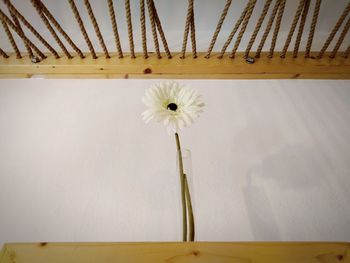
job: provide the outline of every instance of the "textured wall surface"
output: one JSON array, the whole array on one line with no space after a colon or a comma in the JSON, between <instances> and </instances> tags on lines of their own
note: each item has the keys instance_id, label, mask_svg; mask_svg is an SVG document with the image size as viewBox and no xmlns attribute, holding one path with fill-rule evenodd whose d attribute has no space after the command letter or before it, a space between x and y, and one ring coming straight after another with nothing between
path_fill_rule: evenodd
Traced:
<instances>
[{"instance_id":1,"label":"textured wall surface","mask_svg":"<svg viewBox=\"0 0 350 263\"><path fill-rule=\"evenodd\" d=\"M174 137L168 135L162 125L157 123L144 124L140 115L144 108L141 99L145 89L157 80L0 80L0 243L26 241L176 241L181 235L178 184ZM206 103L205 111L197 122L181 134L183 146L192 152L192 174L198 241L242 240L350 240L350 96L349 81L277 80L245 81L187 81L180 81L189 84L201 93Z\"/></svg>"},{"instance_id":2,"label":"textured wall surface","mask_svg":"<svg viewBox=\"0 0 350 263\"><path fill-rule=\"evenodd\" d=\"M154 0L171 50L180 52L182 46L183 34L186 19L188 0ZM198 51L206 51L226 1L227 0L195 0L195 13ZM347 0L323 0L321 7L312 50L320 50L326 39L348 2ZM73 40L81 49L88 52L89 50L83 38L77 23L70 8L68 1L45 0L44 3L57 19ZM112 28L108 12L107 1L95 0L90 0L90 2L107 46L110 51L116 52ZM222 30L218 37L214 50L220 51L246 4L249 0L233 0L225 21L222 26ZM58 51L61 51L29 1L17 0L11 0L18 9ZM287 37L299 0L287 0L285 10L276 47L276 50L281 50ZM113 0L123 50L129 52L129 45L127 27L125 16L124 0ZM140 9L138 0L130 0L135 43L136 51L142 51L140 21ZM258 0L250 21L238 50L244 50L254 29L263 8L265 0ZM85 7L82 0L75 0L77 6L83 20L89 36L96 50L102 51ZM301 43L300 50L304 50L310 27L315 1L312 0L309 13ZM3 50L13 51L1 26L0 27L0 45ZM147 34L148 48L154 51L154 45L147 10L146 11ZM275 1L273 1L252 50L256 49L262 36ZM350 34L347 35L340 50L346 50L350 40ZM269 50L272 35L271 31L264 49ZM46 50L41 43L37 42L29 31L28 36L44 50ZM231 52L238 31L227 51ZM7 12L6 6L0 0L0 8ZM296 31L289 49L293 51ZM338 33L329 48L332 49L340 33ZM18 40L19 46L24 50L23 42ZM191 46L188 42L188 51ZM15 38L18 39L17 35L14 33ZM67 45L68 50L71 47Z\"/></svg>"}]
</instances>

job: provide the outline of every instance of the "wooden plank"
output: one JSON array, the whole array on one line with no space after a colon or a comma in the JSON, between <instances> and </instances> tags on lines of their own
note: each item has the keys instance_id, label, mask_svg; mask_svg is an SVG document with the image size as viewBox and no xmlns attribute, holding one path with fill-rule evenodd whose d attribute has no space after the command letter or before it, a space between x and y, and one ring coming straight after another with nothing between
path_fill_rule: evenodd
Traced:
<instances>
[{"instance_id":1,"label":"wooden plank","mask_svg":"<svg viewBox=\"0 0 350 263\"><path fill-rule=\"evenodd\" d=\"M137 59L132 59L127 55L122 59L117 59L117 54L112 54L112 59L106 59L100 53L98 59L93 59L88 53L85 59L77 57L70 59L63 57L59 59L55 59L52 55L48 54L48 58L34 65L26 55L23 59L16 59L15 54L11 54L8 59L0 58L0 75L2 79L8 76L30 77L34 75L42 75L57 78L62 78L62 76L80 77L89 78L90 75L93 78L180 78L239 79L278 78L315 78L350 79L350 60L339 56L332 60L326 56L322 59L305 59L301 53L298 58L293 58L291 54L287 54L286 59L281 59L277 56L271 59L266 57L264 54L252 64L248 64L243 57L242 53L236 55L235 60L226 56L222 59L218 59L214 53L210 59L204 58L204 53L199 53L197 60L190 57L183 59L179 58L180 54L175 54L172 59L167 59L164 55L162 59L157 59L153 53L148 59L144 59L141 54L137 54Z\"/></svg>"},{"instance_id":2,"label":"wooden plank","mask_svg":"<svg viewBox=\"0 0 350 263\"><path fill-rule=\"evenodd\" d=\"M204 242L193 242L191 243L55 243L21 244L6 244L3 249L3 258L0 257L0 263L62 263L71 263L87 262L91 263L128 262L147 262L151 263L164 262L175 263L198 262L223 263L227 262L242 263L262 263L266 262L271 263L310 263L315 262L327 263L336 262L349 263L349 243L317 243L297 242L293 243L289 242L248 242L244 243Z\"/></svg>"}]
</instances>

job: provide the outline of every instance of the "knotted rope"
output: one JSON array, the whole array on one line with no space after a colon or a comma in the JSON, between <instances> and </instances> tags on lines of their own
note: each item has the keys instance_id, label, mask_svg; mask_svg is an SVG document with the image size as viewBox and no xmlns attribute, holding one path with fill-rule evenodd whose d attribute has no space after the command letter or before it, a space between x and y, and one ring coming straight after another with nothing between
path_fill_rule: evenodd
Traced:
<instances>
[{"instance_id":1,"label":"knotted rope","mask_svg":"<svg viewBox=\"0 0 350 263\"><path fill-rule=\"evenodd\" d=\"M60 47L61 49L69 59L73 58L64 45L54 30L46 17L43 13L39 2L35 0L31 0L31 2L34 7L42 20L49 31L56 41Z\"/></svg>"},{"instance_id":2,"label":"knotted rope","mask_svg":"<svg viewBox=\"0 0 350 263\"><path fill-rule=\"evenodd\" d=\"M306 0L300 0L294 18L290 29L284 46L282 51L280 55L281 58L285 58L286 53L290 43L295 30L296 26L298 22L304 7L304 1Z\"/></svg>"},{"instance_id":3,"label":"knotted rope","mask_svg":"<svg viewBox=\"0 0 350 263\"><path fill-rule=\"evenodd\" d=\"M68 1L73 12L75 18L78 24L84 38L87 44L93 59L97 59L96 53L86 31L84 24L81 18L77 8L75 4L74 0L68 0Z\"/></svg>"},{"instance_id":4,"label":"knotted rope","mask_svg":"<svg viewBox=\"0 0 350 263\"><path fill-rule=\"evenodd\" d=\"M221 51L221 52L218 57L219 58L221 59L223 56L228 46L231 42L233 38L233 37L237 31L247 13L248 10L251 4L251 1L253 0L250 0L242 12L238 20L235 25L230 34Z\"/></svg>"},{"instance_id":5,"label":"knotted rope","mask_svg":"<svg viewBox=\"0 0 350 263\"><path fill-rule=\"evenodd\" d=\"M336 44L330 56L330 58L335 58L336 54L338 51L346 35L349 30L350 26L350 16L349 18Z\"/></svg>"},{"instance_id":6,"label":"knotted rope","mask_svg":"<svg viewBox=\"0 0 350 263\"><path fill-rule=\"evenodd\" d=\"M1 20L2 25L7 36L10 42L12 47L14 50L16 54L16 58L22 58L21 54L12 35L6 23L4 22L6 21Z\"/></svg>"},{"instance_id":7,"label":"knotted rope","mask_svg":"<svg viewBox=\"0 0 350 263\"><path fill-rule=\"evenodd\" d=\"M185 55L188 38L189 29L191 28L191 32L192 48L193 57L195 58L196 56L196 45L195 40L194 15L193 4L194 0L189 0L188 3L188 9L187 14L185 27L183 41L181 56L180 58L185 58Z\"/></svg>"},{"instance_id":8,"label":"knotted rope","mask_svg":"<svg viewBox=\"0 0 350 263\"><path fill-rule=\"evenodd\" d=\"M33 48L38 55L42 58L45 59L46 57L29 39L24 35L22 31L19 30L13 22L9 19L5 13L0 9L0 19L4 20L6 24L7 23L22 39L24 41L32 48Z\"/></svg>"},{"instance_id":9,"label":"knotted rope","mask_svg":"<svg viewBox=\"0 0 350 263\"><path fill-rule=\"evenodd\" d=\"M140 0L140 15L141 13L140 19L142 35L142 40L143 56L144 58L148 58L147 45L146 30L145 13L145 7L144 0Z\"/></svg>"},{"instance_id":10,"label":"knotted rope","mask_svg":"<svg viewBox=\"0 0 350 263\"><path fill-rule=\"evenodd\" d=\"M9 57L0 47L0 54L5 58L9 58Z\"/></svg>"},{"instance_id":11,"label":"knotted rope","mask_svg":"<svg viewBox=\"0 0 350 263\"><path fill-rule=\"evenodd\" d=\"M88 14L90 18L94 28L96 34L98 38L100 44L104 52L105 56L105 58L109 59L110 57L102 35L100 30L96 19L90 4L89 0L84 0L85 7L87 8Z\"/></svg>"},{"instance_id":12,"label":"knotted rope","mask_svg":"<svg viewBox=\"0 0 350 263\"><path fill-rule=\"evenodd\" d=\"M281 0L276 0L276 1L271 14L264 32L262 37L261 39L255 55L255 58L259 58L260 56L261 51L263 47L271 29L273 22L277 13L278 9L280 5Z\"/></svg>"},{"instance_id":13,"label":"knotted rope","mask_svg":"<svg viewBox=\"0 0 350 263\"><path fill-rule=\"evenodd\" d=\"M130 48L131 58L135 58L134 46L133 33L131 17L130 2L130 0L125 0L125 4L126 14L128 30L129 44Z\"/></svg>"},{"instance_id":14,"label":"knotted rope","mask_svg":"<svg viewBox=\"0 0 350 263\"><path fill-rule=\"evenodd\" d=\"M304 28L305 23L309 8L310 4L310 0L305 0L304 5L303 12L302 14L300 23L296 40L293 53L293 57L296 58L299 50L300 43Z\"/></svg>"},{"instance_id":15,"label":"knotted rope","mask_svg":"<svg viewBox=\"0 0 350 263\"><path fill-rule=\"evenodd\" d=\"M214 33L209 47L205 56L205 58L209 58L213 48L217 39L217 37L221 29L223 23L227 14L229 8L231 4L232 0L227 0L226 4L225 5L219 20Z\"/></svg>"},{"instance_id":16,"label":"knotted rope","mask_svg":"<svg viewBox=\"0 0 350 263\"><path fill-rule=\"evenodd\" d=\"M234 58L236 52L243 36L250 19L251 15L253 11L257 0L251 0L249 8L245 17L241 28L236 41L233 49L231 53L230 58Z\"/></svg>"},{"instance_id":17,"label":"knotted rope","mask_svg":"<svg viewBox=\"0 0 350 263\"><path fill-rule=\"evenodd\" d=\"M348 14L350 10L350 1L347 6L345 8L343 12L337 22L327 39L321 50L318 55L317 58L322 58L324 53L333 39L343 22Z\"/></svg>"},{"instance_id":18,"label":"knotted rope","mask_svg":"<svg viewBox=\"0 0 350 263\"><path fill-rule=\"evenodd\" d=\"M305 58L309 58L310 56L310 52L312 44L318 17L319 12L322 0L316 0L315 6L313 14L312 22L311 22L309 34L307 43L306 48L305 54Z\"/></svg>"},{"instance_id":19,"label":"knotted rope","mask_svg":"<svg viewBox=\"0 0 350 263\"><path fill-rule=\"evenodd\" d=\"M108 4L109 12L111 20L113 32L115 38L115 42L118 53L118 58L123 58L123 54L121 46L120 41L117 24L114 9L113 4L113 0L108 0Z\"/></svg>"},{"instance_id":20,"label":"knotted rope","mask_svg":"<svg viewBox=\"0 0 350 263\"><path fill-rule=\"evenodd\" d=\"M58 54L52 46L38 33L35 29L24 17L11 3L9 0L4 0L5 5L6 4L10 11L12 13L19 19L20 19L25 26L39 39L42 43L55 57L55 58L59 58L59 56Z\"/></svg>"},{"instance_id":21,"label":"knotted rope","mask_svg":"<svg viewBox=\"0 0 350 263\"><path fill-rule=\"evenodd\" d=\"M272 58L274 53L275 47L277 40L277 39L279 32L282 19L284 13L286 0L281 0L279 5L279 9L277 17L275 26L273 35L269 52L268 57L271 58Z\"/></svg>"},{"instance_id":22,"label":"knotted rope","mask_svg":"<svg viewBox=\"0 0 350 263\"><path fill-rule=\"evenodd\" d=\"M244 58L247 58L251 49L253 44L254 44L256 37L258 33L265 18L272 1L273 0L268 0L266 1L261 14L258 20L254 30L252 34L246 49L244 54Z\"/></svg>"}]
</instances>

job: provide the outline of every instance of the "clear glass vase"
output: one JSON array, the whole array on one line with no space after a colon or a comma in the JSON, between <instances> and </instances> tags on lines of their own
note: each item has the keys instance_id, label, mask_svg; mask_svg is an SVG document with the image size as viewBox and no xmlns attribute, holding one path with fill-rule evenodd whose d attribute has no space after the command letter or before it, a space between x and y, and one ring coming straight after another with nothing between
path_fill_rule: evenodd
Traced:
<instances>
[{"instance_id":1,"label":"clear glass vase","mask_svg":"<svg viewBox=\"0 0 350 263\"><path fill-rule=\"evenodd\" d=\"M192 168L192 164L191 151L183 147L181 150L182 157L183 171L186 177L186 181L188 189L186 192L186 205L187 227L187 240L192 241L195 239L195 207L194 188ZM179 233L180 241L183 237L182 218L183 214L182 205L182 193L180 176L179 163L179 153L177 152L176 164L179 183L178 199L180 210L179 217L180 215L180 220L181 224ZM191 212L192 216L193 223L191 223ZM191 229L192 228L194 233L192 233ZM190 204L188 203L190 199ZM192 225L192 227L189 226ZM189 195L189 200L188 198Z\"/></svg>"}]
</instances>

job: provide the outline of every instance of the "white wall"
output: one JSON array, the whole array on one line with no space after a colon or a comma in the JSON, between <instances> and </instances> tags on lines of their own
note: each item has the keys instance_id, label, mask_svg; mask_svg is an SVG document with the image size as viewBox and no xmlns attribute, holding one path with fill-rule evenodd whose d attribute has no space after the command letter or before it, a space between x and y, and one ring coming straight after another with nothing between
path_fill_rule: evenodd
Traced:
<instances>
[{"instance_id":1,"label":"white wall","mask_svg":"<svg viewBox=\"0 0 350 263\"><path fill-rule=\"evenodd\" d=\"M180 214L174 138L168 135L160 123L144 124L140 115L144 108L141 100L144 90L156 80L0 80L0 242L48 241L174 241L180 238ZM203 95L206 105L205 111L197 122L181 134L184 147L191 149L197 234L197 240L350 240L350 96L349 81L283 80L235 81L180 81L189 84Z\"/></svg>"},{"instance_id":2,"label":"white wall","mask_svg":"<svg viewBox=\"0 0 350 263\"><path fill-rule=\"evenodd\" d=\"M187 11L187 1L156 0L155 2L171 51L181 51L184 27ZM208 47L213 33L226 1L222 0L196 0L195 8L197 40L198 50L206 51ZM348 0L323 0L322 3L312 49L319 50L347 4ZM83 38L67 1L45 0L44 2L74 41L84 52L89 50ZM112 28L108 12L107 1L90 0L107 46L112 52L116 51ZM248 0L233 0L214 49L219 52ZM61 51L32 6L29 1L17 0L11 0L24 15L57 50ZM277 43L276 50L281 50L285 41L299 1L293 0L287 0L285 11ZM124 51L129 51L129 46L127 28L125 17L124 0L114 0L114 6L116 11L118 27ZM140 25L139 1L131 0L132 16L136 51L142 51ZM82 0L75 0L89 36L97 50L102 51ZM258 0L252 18L249 23L241 44L238 50L244 50L247 44L261 12L265 1ZM305 29L300 48L304 51L307 39L315 1L313 0L310 7L310 14L306 22ZM7 39L2 27L0 27L0 47L8 51L13 51ZM151 29L147 16L147 36L149 49L154 51ZM268 20L266 17L253 49L254 50L258 45ZM350 39L349 33L340 49L345 50L349 43ZM269 51L271 32L264 49ZM0 0L0 8L7 13L7 9ZM293 50L295 35L288 49ZM47 49L40 43L36 42L43 51ZM236 36L227 51L231 51ZM328 48L332 49L336 41L335 39ZM17 41L20 45L21 49L25 50L21 41ZM25 29L34 41L36 39ZM334 38L337 39L340 33ZM17 34L13 34L18 39ZM272 9L271 6L268 16Z\"/></svg>"}]
</instances>

